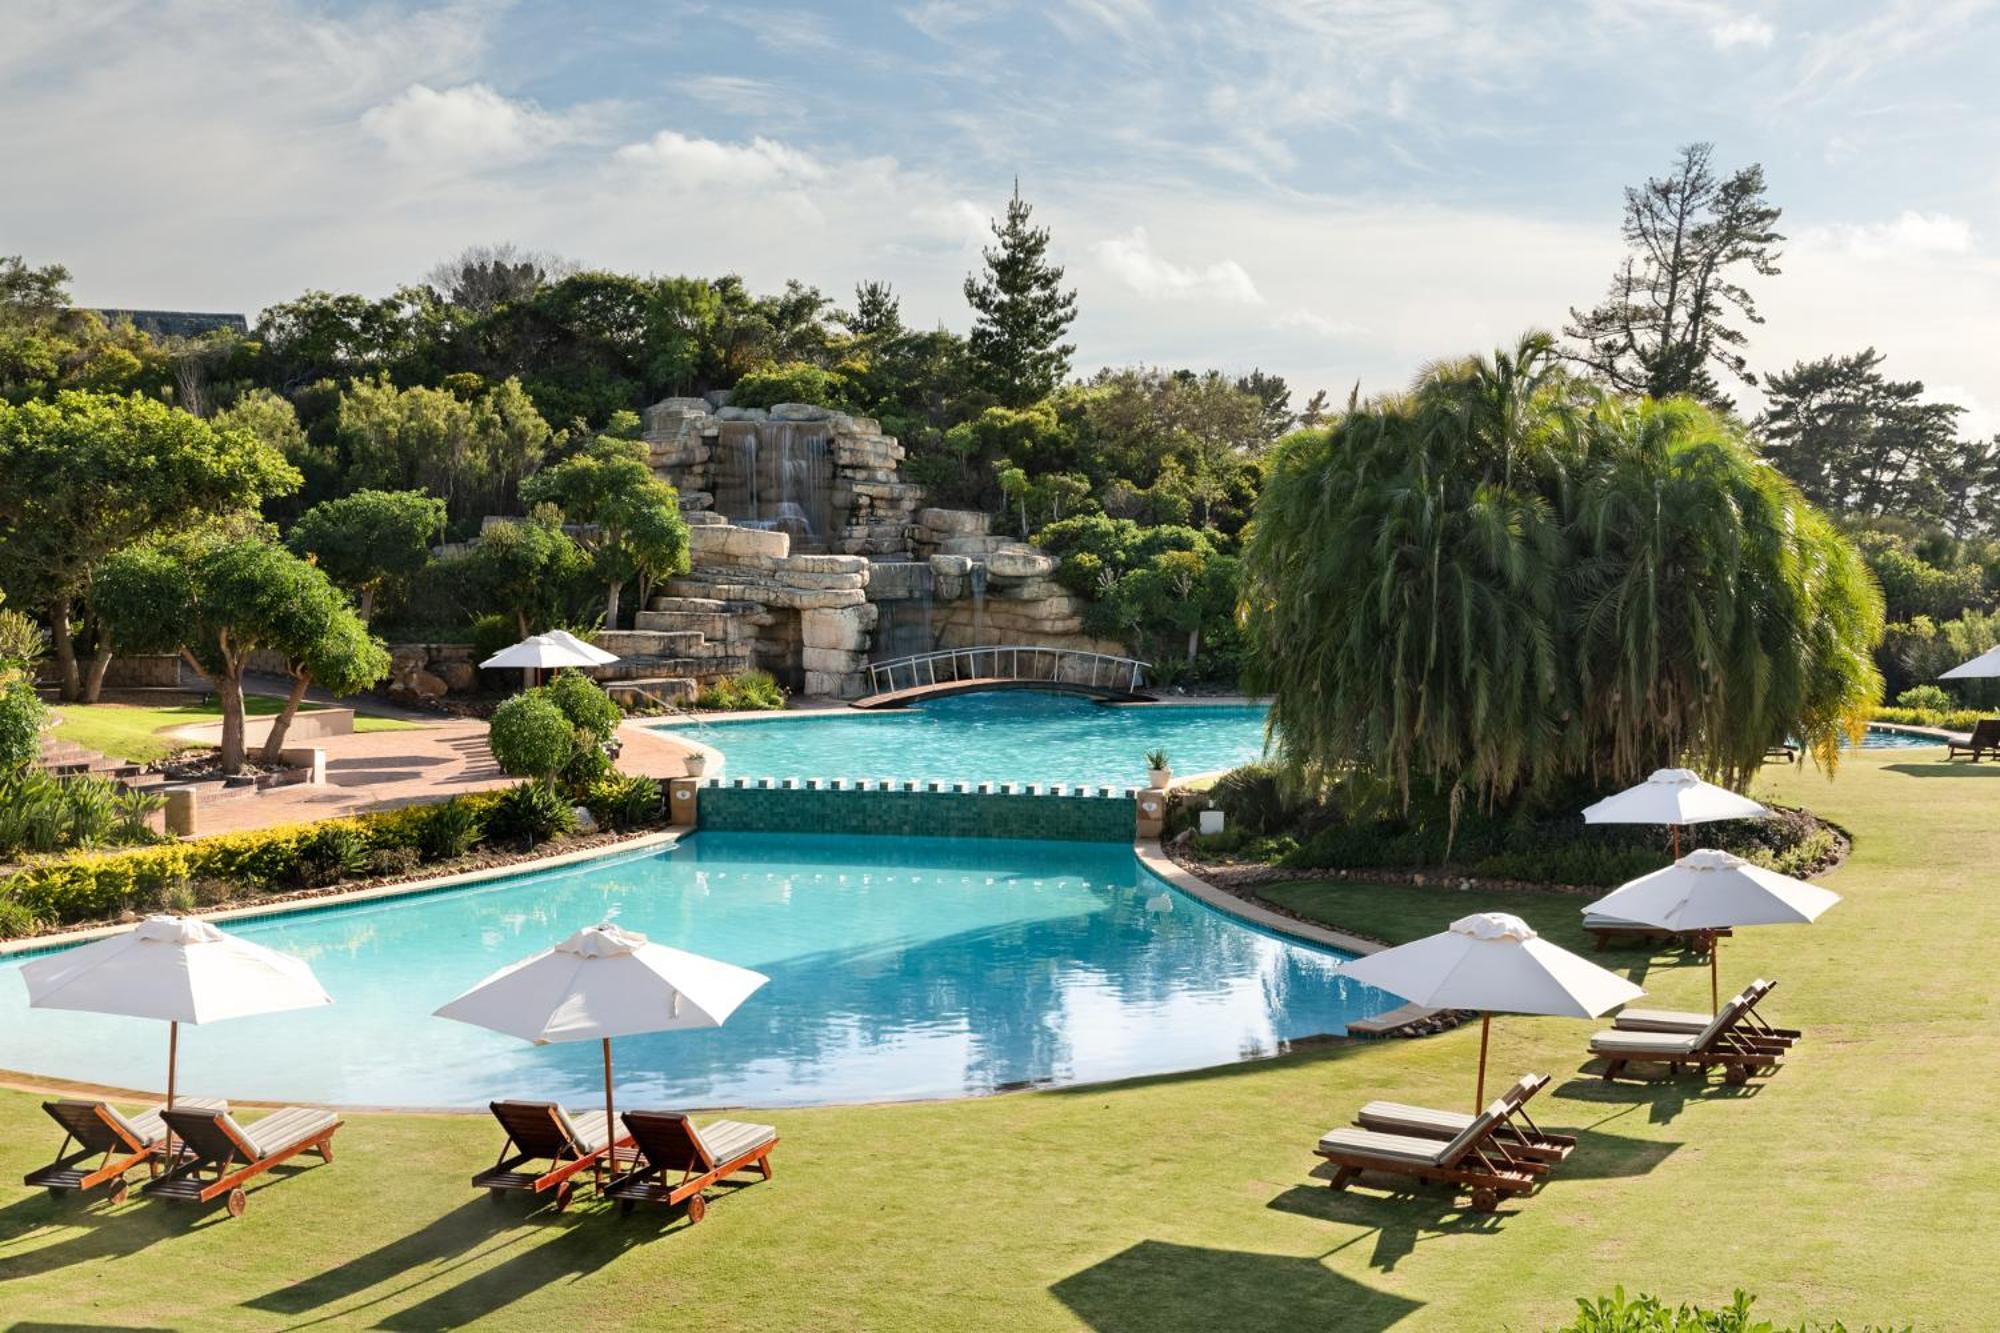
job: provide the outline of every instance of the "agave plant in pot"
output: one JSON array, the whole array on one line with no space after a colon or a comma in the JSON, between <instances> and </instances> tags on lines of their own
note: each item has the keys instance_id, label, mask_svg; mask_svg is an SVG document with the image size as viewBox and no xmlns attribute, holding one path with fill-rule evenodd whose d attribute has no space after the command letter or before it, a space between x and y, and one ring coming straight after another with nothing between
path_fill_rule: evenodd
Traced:
<instances>
[{"instance_id":1,"label":"agave plant in pot","mask_svg":"<svg viewBox=\"0 0 2000 1333\"><path fill-rule=\"evenodd\" d=\"M1163 750L1152 750L1145 755L1148 772L1148 784L1150 788L1165 790L1171 785L1172 777L1168 753Z\"/></svg>"}]
</instances>

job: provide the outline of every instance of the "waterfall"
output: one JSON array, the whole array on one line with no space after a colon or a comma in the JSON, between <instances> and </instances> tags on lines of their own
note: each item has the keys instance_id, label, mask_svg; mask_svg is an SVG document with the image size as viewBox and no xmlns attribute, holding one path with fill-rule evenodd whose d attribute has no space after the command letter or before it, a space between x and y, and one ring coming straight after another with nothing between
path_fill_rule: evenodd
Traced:
<instances>
[{"instance_id":1,"label":"waterfall","mask_svg":"<svg viewBox=\"0 0 2000 1333\"><path fill-rule=\"evenodd\" d=\"M875 601L878 617L869 655L874 662L926 653L937 647L934 619L934 583L928 562L919 561L873 560L869 587L873 593L888 594Z\"/></svg>"},{"instance_id":2,"label":"waterfall","mask_svg":"<svg viewBox=\"0 0 2000 1333\"><path fill-rule=\"evenodd\" d=\"M973 646L983 646L989 643L985 618L985 599L988 580L988 567L982 559L973 563L970 569L967 581L973 604Z\"/></svg>"},{"instance_id":3,"label":"waterfall","mask_svg":"<svg viewBox=\"0 0 2000 1333\"><path fill-rule=\"evenodd\" d=\"M822 424L808 422L732 421L721 423L718 434L713 487L715 509L740 527L783 530L792 538L794 552L824 545L831 533L833 461L831 443Z\"/></svg>"}]
</instances>

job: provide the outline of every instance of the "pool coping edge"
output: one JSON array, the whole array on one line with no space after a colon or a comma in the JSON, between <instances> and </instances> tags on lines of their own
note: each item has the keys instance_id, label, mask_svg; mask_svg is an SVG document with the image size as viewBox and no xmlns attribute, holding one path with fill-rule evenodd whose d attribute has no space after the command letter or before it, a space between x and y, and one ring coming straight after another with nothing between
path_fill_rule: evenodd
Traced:
<instances>
[{"instance_id":1,"label":"pool coping edge","mask_svg":"<svg viewBox=\"0 0 2000 1333\"><path fill-rule=\"evenodd\" d=\"M1380 943L1285 916L1211 884L1169 858L1157 838L1135 840L1134 852L1144 868L1156 877L1218 911L1269 932L1363 957L1383 950L1386 946Z\"/></svg>"}]
</instances>

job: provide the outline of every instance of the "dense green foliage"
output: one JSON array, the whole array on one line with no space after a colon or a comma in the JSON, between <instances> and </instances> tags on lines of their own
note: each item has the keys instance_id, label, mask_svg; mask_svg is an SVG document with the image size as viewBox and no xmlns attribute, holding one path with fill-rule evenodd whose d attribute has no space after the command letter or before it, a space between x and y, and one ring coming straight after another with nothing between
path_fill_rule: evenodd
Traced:
<instances>
[{"instance_id":1,"label":"dense green foliage","mask_svg":"<svg viewBox=\"0 0 2000 1333\"><path fill-rule=\"evenodd\" d=\"M365 489L321 503L306 511L287 534L290 548L318 564L336 584L356 595L362 620L371 619L377 599L385 589L399 587L425 569L431 561L431 543L445 526L445 502L421 491L389 492Z\"/></svg>"},{"instance_id":2,"label":"dense green foliage","mask_svg":"<svg viewBox=\"0 0 2000 1333\"><path fill-rule=\"evenodd\" d=\"M687 570L689 537L674 489L653 475L644 443L602 436L583 451L534 475L522 488L522 499L531 506L552 505L581 535L577 540L592 557L598 575L610 588L603 621L613 628L619 623L620 591L636 577L642 605L653 582Z\"/></svg>"},{"instance_id":3,"label":"dense green foliage","mask_svg":"<svg viewBox=\"0 0 2000 1333\"><path fill-rule=\"evenodd\" d=\"M1407 798L1419 785L1488 803L1542 794L1581 776L1609 788L1682 760L1734 782L1756 769L1769 745L1797 736L1832 766L1843 734L1860 726L1881 688L1870 654L1881 632L1881 600L1855 549L1754 453L1737 427L1687 399L1633 401L1605 396L1559 371L1546 338L1528 338L1514 352L1435 367L1407 394L1359 404L1325 430L1294 435L1277 449L1244 558L1246 632L1258 683L1276 694L1273 717L1279 755L1312 791L1356 768L1391 780Z\"/></svg>"},{"instance_id":4,"label":"dense green foliage","mask_svg":"<svg viewBox=\"0 0 2000 1333\"><path fill-rule=\"evenodd\" d=\"M1074 346L1061 340L1076 316L1076 292L1062 289L1064 269L1048 260L1049 231L1031 224L1032 207L1020 197L1018 186L1008 202L1005 220L991 223L996 245L983 250L984 273L966 278L963 291L976 316L967 347L977 381L1003 405L1020 408L1048 396L1066 378Z\"/></svg>"},{"instance_id":5,"label":"dense green foliage","mask_svg":"<svg viewBox=\"0 0 2000 1333\"><path fill-rule=\"evenodd\" d=\"M30 681L19 676L0 680L0 777L19 773L33 763L39 753L42 729L47 720L48 710Z\"/></svg>"},{"instance_id":6,"label":"dense green foliage","mask_svg":"<svg viewBox=\"0 0 2000 1333\"><path fill-rule=\"evenodd\" d=\"M554 778L570 761L578 744L575 728L544 692L533 690L509 697L498 706L491 719L487 737L488 744L501 771L512 776L545 779Z\"/></svg>"},{"instance_id":7,"label":"dense green foliage","mask_svg":"<svg viewBox=\"0 0 2000 1333\"><path fill-rule=\"evenodd\" d=\"M488 814L486 828L489 837L500 843L519 843L529 847L575 832L577 822L570 798L553 782L537 780L524 782L501 793Z\"/></svg>"},{"instance_id":8,"label":"dense green foliage","mask_svg":"<svg viewBox=\"0 0 2000 1333\"><path fill-rule=\"evenodd\" d=\"M1555 1333L1846 1333L1847 1326L1840 1321L1781 1326L1755 1316L1750 1309L1755 1300L1739 1288L1727 1307L1708 1309L1686 1303L1671 1308L1655 1297L1643 1294L1628 1299L1621 1286L1610 1295L1590 1300L1579 1298L1577 1315ZM1875 1333L1877 1326L1869 1324L1855 1333ZM1879 1333L1891 1333L1886 1326Z\"/></svg>"},{"instance_id":9,"label":"dense green foliage","mask_svg":"<svg viewBox=\"0 0 2000 1333\"><path fill-rule=\"evenodd\" d=\"M787 696L786 692L768 672L749 670L713 681L699 693L693 702L695 708L713 711L770 711L784 708Z\"/></svg>"}]
</instances>

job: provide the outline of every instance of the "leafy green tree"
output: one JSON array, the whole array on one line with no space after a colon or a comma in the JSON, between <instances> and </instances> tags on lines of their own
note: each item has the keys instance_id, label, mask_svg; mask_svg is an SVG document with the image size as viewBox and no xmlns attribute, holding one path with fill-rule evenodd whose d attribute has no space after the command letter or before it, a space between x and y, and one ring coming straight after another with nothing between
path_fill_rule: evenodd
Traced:
<instances>
[{"instance_id":1,"label":"leafy green tree","mask_svg":"<svg viewBox=\"0 0 2000 1333\"><path fill-rule=\"evenodd\" d=\"M1276 694L1273 719L1283 760L1313 789L1354 771L1453 793L1489 804L1545 796L1567 783L1622 786L1661 766L1685 761L1735 783L1754 773L1771 743L1797 736L1829 766L1881 693L1872 651L1882 632L1881 597L1854 547L1757 455L1738 427L1688 399L1633 400L1604 396L1556 368L1552 341L1536 334L1509 353L1433 367L1409 394L1358 404L1325 430L1292 435L1278 447L1245 551L1242 595L1255 684Z\"/></svg>"},{"instance_id":2,"label":"leafy green tree","mask_svg":"<svg viewBox=\"0 0 2000 1333\"><path fill-rule=\"evenodd\" d=\"M445 502L421 492L364 490L318 504L301 516L286 538L294 551L315 561L335 583L358 596L361 621L371 621L379 593L419 574L431 561L431 542L441 534L445 520Z\"/></svg>"},{"instance_id":3,"label":"leafy green tree","mask_svg":"<svg viewBox=\"0 0 2000 1333\"><path fill-rule=\"evenodd\" d=\"M595 572L590 555L562 530L562 514L551 504L537 505L526 520L495 525L485 530L466 561L466 576L482 608L504 613L514 620L522 637L558 624L567 618L573 591Z\"/></svg>"},{"instance_id":4,"label":"leafy green tree","mask_svg":"<svg viewBox=\"0 0 2000 1333\"><path fill-rule=\"evenodd\" d=\"M49 711L30 680L19 676L0 678L0 779L18 776L34 764L39 757L43 728L46 724Z\"/></svg>"},{"instance_id":5,"label":"leafy green tree","mask_svg":"<svg viewBox=\"0 0 2000 1333\"><path fill-rule=\"evenodd\" d=\"M635 578L649 583L688 570L688 533L674 488L654 477L645 444L634 441L600 438L587 451L535 474L523 490L529 505L552 504L580 531L579 543L589 552L608 587L605 626L617 627L623 585Z\"/></svg>"},{"instance_id":6,"label":"leafy green tree","mask_svg":"<svg viewBox=\"0 0 2000 1333\"><path fill-rule=\"evenodd\" d=\"M1756 423L1768 458L1814 502L1836 512L1870 518L1891 515L1930 521L1944 520L1955 502L1953 493L1967 483L1966 463L1978 470L1984 460L1976 446L1959 442L1956 424L1964 409L1952 404L1923 401L1924 385L1919 381L1889 381L1881 370L1883 356L1871 348L1850 356L1830 356L1766 377L1767 408Z\"/></svg>"},{"instance_id":7,"label":"leafy green tree","mask_svg":"<svg viewBox=\"0 0 2000 1333\"><path fill-rule=\"evenodd\" d=\"M0 408L0 584L45 607L65 700L87 696L71 628L97 567L108 555L142 538L184 529L211 515L243 510L298 486L299 474L273 449L240 430L218 429L184 412L144 398L63 391L51 399ZM101 646L87 692L94 699L111 656Z\"/></svg>"},{"instance_id":8,"label":"leafy green tree","mask_svg":"<svg viewBox=\"0 0 2000 1333\"><path fill-rule=\"evenodd\" d=\"M1062 289L1064 269L1048 260L1049 231L1031 225L1032 208L1020 196L1018 182L1007 208L1005 221L991 223L997 246L983 249L984 273L966 278L963 291L976 316L969 342L970 357L981 382L1003 405L1020 408L1049 395L1067 375L1074 346L1061 341L1076 317L1076 292Z\"/></svg>"},{"instance_id":9,"label":"leafy green tree","mask_svg":"<svg viewBox=\"0 0 2000 1333\"><path fill-rule=\"evenodd\" d=\"M19 402L49 397L64 389L104 392L143 392L150 396L164 396L173 380L169 352L124 321L109 324L95 312L72 307L68 289L69 271L61 265L31 267L19 256L0 256L0 401Z\"/></svg>"},{"instance_id":10,"label":"leafy green tree","mask_svg":"<svg viewBox=\"0 0 2000 1333\"><path fill-rule=\"evenodd\" d=\"M211 683L223 711L221 762L224 773L240 773L246 752L243 680L254 654L263 649L284 656L293 684L284 708L274 721L264 755L274 760L301 701L316 678L337 693L351 693L378 681L389 669L388 652L368 634L346 598L318 568L269 540L201 539L134 545L105 560L92 593L112 639L133 652L176 652Z\"/></svg>"},{"instance_id":11,"label":"leafy green tree","mask_svg":"<svg viewBox=\"0 0 2000 1333\"><path fill-rule=\"evenodd\" d=\"M500 307L529 300L544 287L577 271L578 265L557 256L521 249L510 243L471 246L433 267L425 280L443 301L476 316L488 315Z\"/></svg>"},{"instance_id":12,"label":"leafy green tree","mask_svg":"<svg viewBox=\"0 0 2000 1333\"><path fill-rule=\"evenodd\" d=\"M801 403L843 410L852 407L847 379L842 373L803 362L790 362L751 371L739 380L731 392L730 405L745 408L767 408L779 403Z\"/></svg>"},{"instance_id":13,"label":"leafy green tree","mask_svg":"<svg viewBox=\"0 0 2000 1333\"><path fill-rule=\"evenodd\" d=\"M1235 389L1256 399L1259 409L1259 418L1255 441L1259 447L1274 443L1298 423L1298 418L1291 408L1291 388L1282 376L1253 369L1249 375L1238 377L1234 382Z\"/></svg>"},{"instance_id":14,"label":"leafy green tree","mask_svg":"<svg viewBox=\"0 0 2000 1333\"><path fill-rule=\"evenodd\" d=\"M1718 407L1730 405L1714 375L1718 368L1750 384L1742 324L1762 324L1754 299L1738 275L1777 276L1780 209L1767 201L1762 167L1755 163L1722 178L1712 166L1713 144L1695 143L1683 148L1668 175L1626 190L1623 232L1629 252L1602 303L1588 312L1572 308L1564 334L1575 342L1570 356L1621 392L1656 397L1686 393Z\"/></svg>"},{"instance_id":15,"label":"leafy green tree","mask_svg":"<svg viewBox=\"0 0 2000 1333\"><path fill-rule=\"evenodd\" d=\"M544 781L554 778L571 759L577 744L577 730L543 690L528 690L507 699L497 707L489 723L488 744L501 771L509 775Z\"/></svg>"},{"instance_id":16,"label":"leafy green tree","mask_svg":"<svg viewBox=\"0 0 2000 1333\"><path fill-rule=\"evenodd\" d=\"M381 490L426 490L443 497L452 520L467 526L483 514L507 511L522 480L541 458L552 433L518 380L509 379L468 403L447 390L422 387L399 389L385 376L353 382L342 395L337 411L337 433L346 453L348 485Z\"/></svg>"}]
</instances>

